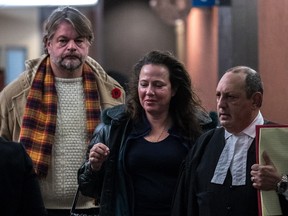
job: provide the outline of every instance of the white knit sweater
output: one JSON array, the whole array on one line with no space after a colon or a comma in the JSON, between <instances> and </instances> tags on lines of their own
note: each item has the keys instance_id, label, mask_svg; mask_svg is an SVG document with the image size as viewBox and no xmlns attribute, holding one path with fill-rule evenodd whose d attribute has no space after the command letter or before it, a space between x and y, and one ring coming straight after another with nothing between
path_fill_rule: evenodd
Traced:
<instances>
[{"instance_id":1,"label":"white knit sweater","mask_svg":"<svg viewBox=\"0 0 288 216\"><path fill-rule=\"evenodd\" d=\"M77 189L77 171L83 162L87 148L86 139L87 135L86 126L85 98L83 88L82 78L69 79L56 78L55 83L58 97L57 108L57 120L55 137L55 141L52 150L52 159L51 164L49 167L47 178L40 181L45 207L48 209L70 209ZM87 208L93 206L93 200L86 197L79 197L78 204L79 208Z\"/></svg>"}]
</instances>

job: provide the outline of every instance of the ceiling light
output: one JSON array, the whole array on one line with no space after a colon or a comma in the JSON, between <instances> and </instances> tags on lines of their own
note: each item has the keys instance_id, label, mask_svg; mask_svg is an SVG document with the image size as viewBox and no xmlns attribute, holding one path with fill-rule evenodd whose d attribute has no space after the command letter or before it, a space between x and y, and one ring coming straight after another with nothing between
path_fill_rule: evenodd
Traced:
<instances>
[{"instance_id":1,"label":"ceiling light","mask_svg":"<svg viewBox=\"0 0 288 216\"><path fill-rule=\"evenodd\" d=\"M37 0L39 1L31 0L25 0L27 1L21 0L1 0L0 5L0 7L14 7L18 6L22 7L29 6L58 6L65 5L69 6L76 5L93 5L97 4L98 0L60 0L62 1L56 0Z\"/></svg>"}]
</instances>

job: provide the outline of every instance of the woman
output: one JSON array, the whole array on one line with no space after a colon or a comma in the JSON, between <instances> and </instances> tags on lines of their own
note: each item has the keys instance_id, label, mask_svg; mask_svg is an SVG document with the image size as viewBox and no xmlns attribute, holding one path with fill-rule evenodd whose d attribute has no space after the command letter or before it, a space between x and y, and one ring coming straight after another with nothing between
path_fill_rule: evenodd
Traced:
<instances>
[{"instance_id":1,"label":"woman","mask_svg":"<svg viewBox=\"0 0 288 216\"><path fill-rule=\"evenodd\" d=\"M134 67L133 77L130 82L126 105L112 108L103 112L102 123L96 129L88 151L88 160L79 170L78 180L82 194L97 198L100 202L100 215L106 216L125 215L135 215L140 216L145 215L170 216L170 205L177 179L179 167L194 141L201 133L201 126L205 128L212 121L203 110L197 96L191 89L191 81L185 67L174 57L169 53L153 51L143 57Z\"/></svg>"}]
</instances>

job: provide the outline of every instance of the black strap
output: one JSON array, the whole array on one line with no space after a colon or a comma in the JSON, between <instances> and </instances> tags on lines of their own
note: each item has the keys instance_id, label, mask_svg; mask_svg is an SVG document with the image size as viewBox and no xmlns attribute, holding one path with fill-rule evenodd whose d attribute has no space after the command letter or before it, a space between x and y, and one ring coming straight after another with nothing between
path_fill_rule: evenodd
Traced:
<instances>
[{"instance_id":1,"label":"black strap","mask_svg":"<svg viewBox=\"0 0 288 216\"><path fill-rule=\"evenodd\" d=\"M74 197L73 203L72 206L70 213L73 213L75 211L77 202L79 197L79 185L77 188L77 191Z\"/></svg>"},{"instance_id":2,"label":"black strap","mask_svg":"<svg viewBox=\"0 0 288 216\"><path fill-rule=\"evenodd\" d=\"M88 216L98 216L99 214L100 208L98 207L87 209L82 209L78 211L82 213L79 213L77 212L76 207L78 201L80 189L79 188L79 184L73 201L72 207L70 211L70 215L76 215L81 216L79 215Z\"/></svg>"}]
</instances>

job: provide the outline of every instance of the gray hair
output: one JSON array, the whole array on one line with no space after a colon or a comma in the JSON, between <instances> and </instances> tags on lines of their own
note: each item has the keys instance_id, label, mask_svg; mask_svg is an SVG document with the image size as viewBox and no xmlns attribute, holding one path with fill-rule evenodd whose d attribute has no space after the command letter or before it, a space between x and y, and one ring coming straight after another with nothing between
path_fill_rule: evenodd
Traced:
<instances>
[{"instance_id":1,"label":"gray hair","mask_svg":"<svg viewBox=\"0 0 288 216\"><path fill-rule=\"evenodd\" d=\"M60 24L64 21L69 22L75 29L78 34L83 37L87 38L87 39L91 45L94 39L94 36L91 23L89 19L83 14L78 10L72 7L67 6L65 7L60 7L54 10L48 18L45 23L44 26L43 41L44 45L44 52L47 53L47 49L46 47L47 41L51 39L54 35Z\"/></svg>"},{"instance_id":2,"label":"gray hair","mask_svg":"<svg viewBox=\"0 0 288 216\"><path fill-rule=\"evenodd\" d=\"M247 98L251 98L254 93L259 92L263 95L264 92L263 83L261 79L260 74L253 69L249 67L245 66L237 66L227 70L226 73L230 72L235 73L239 73L241 72L246 74L245 85L246 92Z\"/></svg>"}]
</instances>

